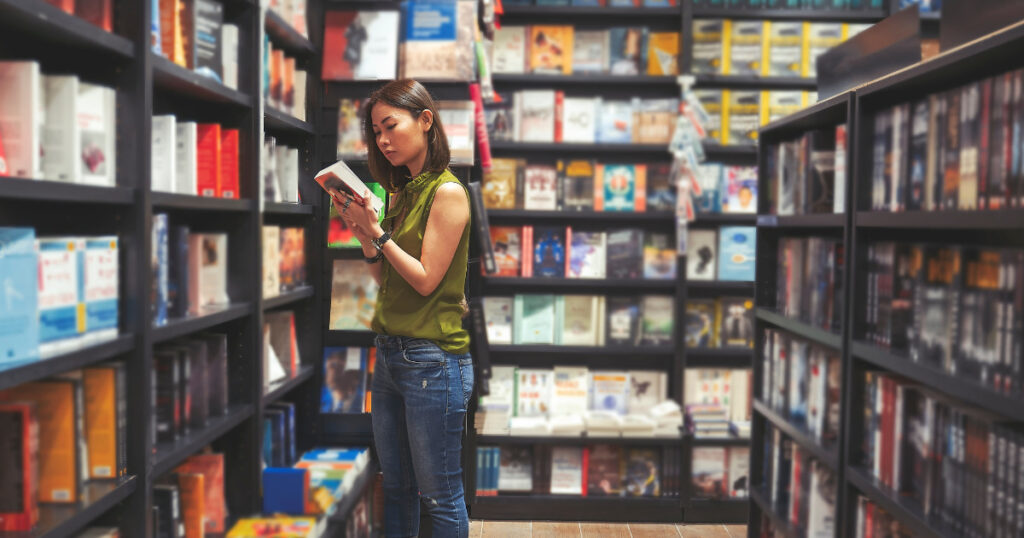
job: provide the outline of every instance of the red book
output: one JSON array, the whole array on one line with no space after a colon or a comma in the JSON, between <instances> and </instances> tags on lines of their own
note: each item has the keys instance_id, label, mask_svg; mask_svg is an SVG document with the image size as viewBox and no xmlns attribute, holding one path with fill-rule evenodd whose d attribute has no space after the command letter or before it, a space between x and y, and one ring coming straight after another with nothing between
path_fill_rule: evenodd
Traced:
<instances>
[{"instance_id":1,"label":"red book","mask_svg":"<svg viewBox=\"0 0 1024 538\"><path fill-rule=\"evenodd\" d=\"M521 238L521 247L522 251L521 258L521 277L533 277L533 227L528 225L523 227L523 232Z\"/></svg>"},{"instance_id":2,"label":"red book","mask_svg":"<svg viewBox=\"0 0 1024 538\"><path fill-rule=\"evenodd\" d=\"M203 500L204 504L203 515L205 531L209 533L222 533L226 531L225 524L227 512L224 488L224 455L218 453L192 455L174 471L181 474L198 474L203 476L203 485L204 489Z\"/></svg>"},{"instance_id":3,"label":"red book","mask_svg":"<svg viewBox=\"0 0 1024 538\"><path fill-rule=\"evenodd\" d=\"M113 32L113 17L112 0L75 0L75 5L74 9L76 15L94 25L99 27L108 32Z\"/></svg>"},{"instance_id":4,"label":"red book","mask_svg":"<svg viewBox=\"0 0 1024 538\"><path fill-rule=\"evenodd\" d=\"M3 145L3 140L2 133L0 133L0 177L8 177L10 174L10 170L8 166L6 157Z\"/></svg>"},{"instance_id":5,"label":"red book","mask_svg":"<svg viewBox=\"0 0 1024 538\"><path fill-rule=\"evenodd\" d=\"M470 96L474 104L474 117L476 140L480 158L480 164L483 169L488 170L491 168L491 152L481 91L479 83L474 83L469 85Z\"/></svg>"},{"instance_id":6,"label":"red book","mask_svg":"<svg viewBox=\"0 0 1024 538\"><path fill-rule=\"evenodd\" d=\"M3 443L0 453L5 457L4 464L5 470L0 472L5 478L2 483L21 487L13 495L4 497L17 503L16 510L6 511L0 509L0 531L27 531L32 529L38 520L37 496L38 492L38 470L37 461L39 428L34 416L34 405L24 402L0 403L0 439ZM14 481L13 485L8 480Z\"/></svg>"},{"instance_id":7,"label":"red book","mask_svg":"<svg viewBox=\"0 0 1024 538\"><path fill-rule=\"evenodd\" d=\"M989 176L989 151L990 115L993 86L993 79L986 79L980 83L980 99L981 103L980 114L980 125L978 155L977 205L978 209L986 209L988 199L987 192Z\"/></svg>"},{"instance_id":8,"label":"red book","mask_svg":"<svg viewBox=\"0 0 1024 538\"><path fill-rule=\"evenodd\" d=\"M581 475L582 477L581 496L587 496L588 490L588 481L589 465L590 447L584 447L582 451L582 471Z\"/></svg>"},{"instance_id":9,"label":"red book","mask_svg":"<svg viewBox=\"0 0 1024 538\"><path fill-rule=\"evenodd\" d=\"M219 124L212 124L200 123L197 127L197 149L196 153L197 169L197 195L216 198L220 189L221 165L221 128Z\"/></svg>"},{"instance_id":10,"label":"red book","mask_svg":"<svg viewBox=\"0 0 1024 538\"><path fill-rule=\"evenodd\" d=\"M74 0L47 0L48 3L61 9L66 12L70 14L74 14L75 10L74 6L75 2Z\"/></svg>"},{"instance_id":11,"label":"red book","mask_svg":"<svg viewBox=\"0 0 1024 538\"><path fill-rule=\"evenodd\" d=\"M239 129L221 129L221 174L217 196L223 198L239 199Z\"/></svg>"},{"instance_id":12,"label":"red book","mask_svg":"<svg viewBox=\"0 0 1024 538\"><path fill-rule=\"evenodd\" d=\"M563 134L564 126L563 122L564 108L564 92L560 90L555 92L555 106L554 110L555 120L555 126L554 139L556 143L561 143L563 140Z\"/></svg>"}]
</instances>

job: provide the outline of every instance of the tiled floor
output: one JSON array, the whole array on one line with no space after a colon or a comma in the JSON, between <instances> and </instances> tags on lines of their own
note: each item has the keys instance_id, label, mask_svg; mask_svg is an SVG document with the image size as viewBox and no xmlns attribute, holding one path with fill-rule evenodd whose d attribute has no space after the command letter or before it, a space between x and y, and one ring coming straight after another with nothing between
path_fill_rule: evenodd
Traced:
<instances>
[{"instance_id":1,"label":"tiled floor","mask_svg":"<svg viewBox=\"0 0 1024 538\"><path fill-rule=\"evenodd\" d=\"M746 538L746 526L738 525L698 525L631 523L598 523L497 521L472 520L470 527L470 538L561 538L565 537L594 538L660 538L664 537L689 538Z\"/></svg>"}]
</instances>

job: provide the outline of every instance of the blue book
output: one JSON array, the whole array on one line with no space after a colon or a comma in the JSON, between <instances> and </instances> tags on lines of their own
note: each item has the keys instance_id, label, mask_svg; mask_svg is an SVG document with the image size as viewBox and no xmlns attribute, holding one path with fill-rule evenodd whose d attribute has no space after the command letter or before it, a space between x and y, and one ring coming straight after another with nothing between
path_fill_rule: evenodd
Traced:
<instances>
[{"instance_id":1,"label":"blue book","mask_svg":"<svg viewBox=\"0 0 1024 538\"><path fill-rule=\"evenodd\" d=\"M403 41L456 41L457 0L410 0L402 3L403 10L406 11L406 27L403 37Z\"/></svg>"},{"instance_id":2,"label":"blue book","mask_svg":"<svg viewBox=\"0 0 1024 538\"><path fill-rule=\"evenodd\" d=\"M365 385L367 358L368 354L366 348L352 347L326 347L324 351L324 379L321 394L321 413L334 413L357 414L363 413L365 408Z\"/></svg>"},{"instance_id":3,"label":"blue book","mask_svg":"<svg viewBox=\"0 0 1024 538\"><path fill-rule=\"evenodd\" d=\"M748 226L725 226L720 229L719 236L719 252L718 279L733 281L754 281L755 274L756 228Z\"/></svg>"},{"instance_id":4,"label":"blue book","mask_svg":"<svg viewBox=\"0 0 1024 538\"><path fill-rule=\"evenodd\" d=\"M614 75L640 75L646 73L648 45L648 29L644 27L618 27L609 29L610 57L610 72Z\"/></svg>"},{"instance_id":5,"label":"blue book","mask_svg":"<svg viewBox=\"0 0 1024 538\"><path fill-rule=\"evenodd\" d=\"M722 213L721 189L723 165L719 163L700 164L697 175L701 188L701 195L696 197L695 202L695 210L698 214L717 213Z\"/></svg>"},{"instance_id":6,"label":"blue book","mask_svg":"<svg viewBox=\"0 0 1024 538\"><path fill-rule=\"evenodd\" d=\"M638 185L641 181L639 176L645 171L639 165L629 164L607 164L598 167L599 177L604 195L602 211L634 211Z\"/></svg>"},{"instance_id":7,"label":"blue book","mask_svg":"<svg viewBox=\"0 0 1024 538\"><path fill-rule=\"evenodd\" d=\"M285 426L285 421L284 412L278 409L267 409L264 414L266 418L271 421L270 458L266 463L269 467L285 467L285 446L287 442L287 434Z\"/></svg>"},{"instance_id":8,"label":"blue book","mask_svg":"<svg viewBox=\"0 0 1024 538\"><path fill-rule=\"evenodd\" d=\"M263 418L263 437L262 456L264 465L269 466L272 460L273 444L273 421L268 417Z\"/></svg>"},{"instance_id":9,"label":"blue book","mask_svg":"<svg viewBox=\"0 0 1024 538\"><path fill-rule=\"evenodd\" d=\"M165 326L167 322L168 307L167 303L168 297L168 219L166 214L154 214L152 222L151 264L153 279L151 297L152 301L151 306L153 326Z\"/></svg>"},{"instance_id":10,"label":"blue book","mask_svg":"<svg viewBox=\"0 0 1024 538\"><path fill-rule=\"evenodd\" d=\"M579 7L601 7L604 5L601 0L571 0L571 5Z\"/></svg>"},{"instance_id":11,"label":"blue book","mask_svg":"<svg viewBox=\"0 0 1024 538\"><path fill-rule=\"evenodd\" d=\"M533 276L538 277L553 277L560 278L565 276L566 237L564 228L550 227L535 227L534 232Z\"/></svg>"},{"instance_id":12,"label":"blue book","mask_svg":"<svg viewBox=\"0 0 1024 538\"><path fill-rule=\"evenodd\" d=\"M319 448L308 451L302 455L301 460L306 461L345 462L354 462L361 456L366 453L368 449L364 447L355 448L351 447L341 447L337 448Z\"/></svg>"},{"instance_id":13,"label":"blue book","mask_svg":"<svg viewBox=\"0 0 1024 538\"><path fill-rule=\"evenodd\" d=\"M35 360L39 358L39 319L37 293L38 258L35 249L35 231L31 228L0 228L0 365L14 364Z\"/></svg>"},{"instance_id":14,"label":"blue book","mask_svg":"<svg viewBox=\"0 0 1024 538\"><path fill-rule=\"evenodd\" d=\"M640 4L634 0L609 0L608 3L609 7L634 7Z\"/></svg>"},{"instance_id":15,"label":"blue book","mask_svg":"<svg viewBox=\"0 0 1024 538\"><path fill-rule=\"evenodd\" d=\"M267 514L283 513L293 515L304 515L309 495L309 477L306 469L284 468L269 467L263 470L262 476L263 482L263 512Z\"/></svg>"},{"instance_id":16,"label":"blue book","mask_svg":"<svg viewBox=\"0 0 1024 538\"><path fill-rule=\"evenodd\" d=\"M89 337L103 338L116 336L118 327L119 313L118 305L119 294L118 239L115 235L85 239L83 271L84 277L83 282L86 319L86 330Z\"/></svg>"},{"instance_id":17,"label":"blue book","mask_svg":"<svg viewBox=\"0 0 1024 538\"><path fill-rule=\"evenodd\" d=\"M570 5L570 0L536 0L536 5L541 6L566 6Z\"/></svg>"},{"instance_id":18,"label":"blue book","mask_svg":"<svg viewBox=\"0 0 1024 538\"><path fill-rule=\"evenodd\" d=\"M285 465L292 465L297 459L296 434L297 434L296 421L295 404L290 402L277 402L267 406L268 409L278 409L284 412L286 434L285 453Z\"/></svg>"},{"instance_id":19,"label":"blue book","mask_svg":"<svg viewBox=\"0 0 1024 538\"><path fill-rule=\"evenodd\" d=\"M39 267L38 280L39 328L40 353L47 354L58 349L72 339L84 334L85 319L79 315L84 312L83 304L84 294L82 283L82 273L84 241L74 237L36 239L36 245Z\"/></svg>"},{"instance_id":20,"label":"blue book","mask_svg":"<svg viewBox=\"0 0 1024 538\"><path fill-rule=\"evenodd\" d=\"M597 135L597 141L601 143L623 143L627 144L632 142L633 105L630 101L620 100L608 100L601 103L599 114L599 124Z\"/></svg>"},{"instance_id":21,"label":"blue book","mask_svg":"<svg viewBox=\"0 0 1024 538\"><path fill-rule=\"evenodd\" d=\"M673 7L677 4L672 0L643 0L643 6L651 8L666 7Z\"/></svg>"}]
</instances>

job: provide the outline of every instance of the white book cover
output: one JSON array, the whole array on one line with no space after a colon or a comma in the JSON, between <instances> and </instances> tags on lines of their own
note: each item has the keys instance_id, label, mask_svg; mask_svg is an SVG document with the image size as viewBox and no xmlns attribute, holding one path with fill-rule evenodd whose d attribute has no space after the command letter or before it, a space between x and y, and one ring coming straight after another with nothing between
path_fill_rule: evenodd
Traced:
<instances>
[{"instance_id":1,"label":"white book cover","mask_svg":"<svg viewBox=\"0 0 1024 538\"><path fill-rule=\"evenodd\" d=\"M630 387L629 374L624 371L596 371L591 373L591 409L612 411L623 416L627 410L627 404Z\"/></svg>"},{"instance_id":2,"label":"white book cover","mask_svg":"<svg viewBox=\"0 0 1024 538\"><path fill-rule=\"evenodd\" d=\"M530 142L553 143L555 127L555 90L549 89L523 90L516 94L516 107L519 113L516 123L519 127L519 135L518 140L522 142Z\"/></svg>"},{"instance_id":3,"label":"white book cover","mask_svg":"<svg viewBox=\"0 0 1024 538\"><path fill-rule=\"evenodd\" d=\"M176 126L175 145L176 156L175 173L176 179L174 193L190 195L197 195L197 157L196 153L197 145L197 122L178 122Z\"/></svg>"},{"instance_id":4,"label":"white book cover","mask_svg":"<svg viewBox=\"0 0 1024 538\"><path fill-rule=\"evenodd\" d=\"M527 36L526 27L520 26L503 26L495 30L492 59L492 73L519 74L524 73L526 60L526 42Z\"/></svg>"},{"instance_id":5,"label":"white book cover","mask_svg":"<svg viewBox=\"0 0 1024 538\"><path fill-rule=\"evenodd\" d=\"M524 417L546 417L550 411L551 394L553 385L552 380L553 371L549 369L518 369L516 373L516 389L515 416Z\"/></svg>"},{"instance_id":6,"label":"white book cover","mask_svg":"<svg viewBox=\"0 0 1024 538\"><path fill-rule=\"evenodd\" d=\"M533 488L532 477L532 467L533 457L532 446L501 446L500 451L500 462L498 482L497 488L502 491L530 492Z\"/></svg>"},{"instance_id":7,"label":"white book cover","mask_svg":"<svg viewBox=\"0 0 1024 538\"><path fill-rule=\"evenodd\" d=\"M387 80L395 78L398 62L399 11L363 11L358 13L356 20L348 29L362 28L368 38L363 41L359 53L359 60L354 67L353 78L357 80Z\"/></svg>"},{"instance_id":8,"label":"white book cover","mask_svg":"<svg viewBox=\"0 0 1024 538\"><path fill-rule=\"evenodd\" d=\"M437 106L445 133L448 139L451 158L451 165L461 165L472 166L474 162L475 138L475 112L474 103L469 100L442 100L437 102Z\"/></svg>"},{"instance_id":9,"label":"white book cover","mask_svg":"<svg viewBox=\"0 0 1024 538\"><path fill-rule=\"evenodd\" d=\"M294 90L294 101L292 113L295 118L304 121L306 120L306 109L307 75L306 71L297 69L294 74L293 84Z\"/></svg>"},{"instance_id":10,"label":"white book cover","mask_svg":"<svg viewBox=\"0 0 1024 538\"><path fill-rule=\"evenodd\" d=\"M524 172L524 182L523 205L525 210L545 210L552 211L557 209L558 195L558 181L557 170L551 165L527 165Z\"/></svg>"},{"instance_id":11,"label":"white book cover","mask_svg":"<svg viewBox=\"0 0 1024 538\"><path fill-rule=\"evenodd\" d=\"M177 129L175 115L157 115L152 117L151 160L151 185L153 191L175 193L177 185L176 171L177 157L176 135Z\"/></svg>"},{"instance_id":12,"label":"white book cover","mask_svg":"<svg viewBox=\"0 0 1024 538\"><path fill-rule=\"evenodd\" d=\"M629 370L628 374L630 382L630 389L627 404L627 412L632 415L645 415L667 397L667 373L663 372L647 370Z\"/></svg>"},{"instance_id":13,"label":"white book cover","mask_svg":"<svg viewBox=\"0 0 1024 538\"><path fill-rule=\"evenodd\" d=\"M237 91L238 87L239 29L237 25L231 24L223 24L221 27L221 52L222 74L224 86Z\"/></svg>"},{"instance_id":14,"label":"white book cover","mask_svg":"<svg viewBox=\"0 0 1024 538\"><path fill-rule=\"evenodd\" d=\"M84 184L107 186L114 186L116 182L116 93L114 89L103 86L81 82L79 86L78 103L78 127L80 138L79 181Z\"/></svg>"},{"instance_id":15,"label":"white book cover","mask_svg":"<svg viewBox=\"0 0 1024 538\"><path fill-rule=\"evenodd\" d=\"M340 193L346 193L354 197L356 201L361 203L365 200L379 215L383 211L384 201L371 191L353 171L343 161L339 160L332 165L318 172L315 179L325 191L334 196L330 191L334 190ZM265 143L266 148L268 144L272 148L274 143L273 139L268 137L269 142Z\"/></svg>"},{"instance_id":16,"label":"white book cover","mask_svg":"<svg viewBox=\"0 0 1024 538\"><path fill-rule=\"evenodd\" d=\"M565 295L564 302L562 336L561 345L598 346L599 305L598 296L588 295Z\"/></svg>"},{"instance_id":17,"label":"white book cover","mask_svg":"<svg viewBox=\"0 0 1024 538\"><path fill-rule=\"evenodd\" d=\"M750 447L729 447L727 452L728 466L726 478L727 490L730 498L744 498L748 496L749 492L749 483Z\"/></svg>"},{"instance_id":18,"label":"white book cover","mask_svg":"<svg viewBox=\"0 0 1024 538\"><path fill-rule=\"evenodd\" d=\"M551 435L550 428L546 418L542 416L531 416L527 417L519 416L509 417L509 435L516 436L547 436Z\"/></svg>"},{"instance_id":19,"label":"white book cover","mask_svg":"<svg viewBox=\"0 0 1024 538\"><path fill-rule=\"evenodd\" d=\"M205 307L219 305L227 305L229 301L226 285L227 273L227 233L207 233L205 234L190 234L189 241L189 269L190 289L189 312L194 315L199 315Z\"/></svg>"},{"instance_id":20,"label":"white book cover","mask_svg":"<svg viewBox=\"0 0 1024 538\"><path fill-rule=\"evenodd\" d=\"M80 318L85 308L80 308L85 296L80 297L80 275L79 264L83 262L79 254L84 248L84 240L73 237L53 237L36 239L36 250L38 258L38 295L40 355L45 356L69 348L84 331L84 320Z\"/></svg>"},{"instance_id":21,"label":"white book cover","mask_svg":"<svg viewBox=\"0 0 1024 538\"><path fill-rule=\"evenodd\" d=\"M42 164L43 178L47 180L73 183L78 182L78 161L80 142L77 119L77 107L79 82L77 76L43 75L45 120L41 135L42 145Z\"/></svg>"},{"instance_id":22,"label":"white book cover","mask_svg":"<svg viewBox=\"0 0 1024 538\"><path fill-rule=\"evenodd\" d=\"M264 225L262 231L262 270L263 274L262 285L262 296L265 300L279 295L281 286L280 279L280 226Z\"/></svg>"},{"instance_id":23,"label":"white book cover","mask_svg":"<svg viewBox=\"0 0 1024 538\"><path fill-rule=\"evenodd\" d=\"M826 395L827 381L827 370L828 364L821 349L811 347L808 366L809 384L808 394L807 429L816 441L820 441L824 428L824 422L827 411Z\"/></svg>"},{"instance_id":24,"label":"white book cover","mask_svg":"<svg viewBox=\"0 0 1024 538\"><path fill-rule=\"evenodd\" d=\"M276 148L277 153L276 160L281 191L280 195L283 202L298 203L299 199L298 189L299 173L299 158L298 149L281 145Z\"/></svg>"},{"instance_id":25,"label":"white book cover","mask_svg":"<svg viewBox=\"0 0 1024 538\"><path fill-rule=\"evenodd\" d=\"M732 371L731 380L730 420L734 422L745 422L751 419L750 412L752 391L752 371L748 369L740 369Z\"/></svg>"},{"instance_id":26,"label":"white book cover","mask_svg":"<svg viewBox=\"0 0 1024 538\"><path fill-rule=\"evenodd\" d=\"M589 371L587 367L556 366L553 371L553 389L550 415L553 417L570 415L581 416L588 410L589 382Z\"/></svg>"},{"instance_id":27,"label":"white book cover","mask_svg":"<svg viewBox=\"0 0 1024 538\"><path fill-rule=\"evenodd\" d=\"M580 30L574 32L574 40L572 62L573 60L572 70L574 74L587 73L604 73L609 70L610 62L610 32L606 30Z\"/></svg>"},{"instance_id":28,"label":"white book cover","mask_svg":"<svg viewBox=\"0 0 1024 538\"><path fill-rule=\"evenodd\" d=\"M551 494L557 494L578 495L582 494L583 474L582 447L574 446L556 446L551 448Z\"/></svg>"},{"instance_id":29,"label":"white book cover","mask_svg":"<svg viewBox=\"0 0 1024 538\"><path fill-rule=\"evenodd\" d=\"M564 97L562 111L562 122L563 128L562 141L566 143L594 143L597 129L597 117L601 102L601 98L573 97Z\"/></svg>"},{"instance_id":30,"label":"white book cover","mask_svg":"<svg viewBox=\"0 0 1024 538\"><path fill-rule=\"evenodd\" d=\"M42 81L39 64L33 61L0 61L0 93L3 97L0 101L0 134L6 157L9 175L13 177L32 179L43 178L41 157L42 131L45 115L42 92Z\"/></svg>"},{"instance_id":31,"label":"white book cover","mask_svg":"<svg viewBox=\"0 0 1024 538\"><path fill-rule=\"evenodd\" d=\"M811 461L811 476L808 506L807 527L807 538L826 538L834 536L836 493L836 479L826 466L817 461Z\"/></svg>"},{"instance_id":32,"label":"white book cover","mask_svg":"<svg viewBox=\"0 0 1024 538\"><path fill-rule=\"evenodd\" d=\"M480 408L492 411L511 411L515 401L516 373L516 366L494 365L491 369L491 375L489 383L490 395L480 397Z\"/></svg>"},{"instance_id":33,"label":"white book cover","mask_svg":"<svg viewBox=\"0 0 1024 538\"><path fill-rule=\"evenodd\" d=\"M718 251L718 243L717 230L710 230L697 229L688 231L687 238L687 280L715 280L717 273Z\"/></svg>"},{"instance_id":34,"label":"white book cover","mask_svg":"<svg viewBox=\"0 0 1024 538\"><path fill-rule=\"evenodd\" d=\"M483 298L484 319L485 319L488 343L502 345L512 344L512 332L513 298L489 296Z\"/></svg>"},{"instance_id":35,"label":"white book cover","mask_svg":"<svg viewBox=\"0 0 1024 538\"><path fill-rule=\"evenodd\" d=\"M565 437L578 437L583 435L586 430L584 420L582 415L563 415L552 417L547 421L551 435Z\"/></svg>"},{"instance_id":36,"label":"white book cover","mask_svg":"<svg viewBox=\"0 0 1024 538\"><path fill-rule=\"evenodd\" d=\"M116 336L118 331L119 309L119 275L118 236L100 236L86 239L84 257L84 285L86 325L86 337L91 341L100 340Z\"/></svg>"}]
</instances>

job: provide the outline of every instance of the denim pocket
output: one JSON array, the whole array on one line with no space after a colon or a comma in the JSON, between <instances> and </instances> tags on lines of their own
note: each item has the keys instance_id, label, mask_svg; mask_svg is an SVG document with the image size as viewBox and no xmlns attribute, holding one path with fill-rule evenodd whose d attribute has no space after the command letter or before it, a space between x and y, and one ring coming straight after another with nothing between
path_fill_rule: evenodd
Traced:
<instances>
[{"instance_id":1,"label":"denim pocket","mask_svg":"<svg viewBox=\"0 0 1024 538\"><path fill-rule=\"evenodd\" d=\"M411 365L419 367L433 367L445 365L445 352L436 346L423 346L421 347L406 348L402 354L405 363Z\"/></svg>"},{"instance_id":2,"label":"denim pocket","mask_svg":"<svg viewBox=\"0 0 1024 538\"><path fill-rule=\"evenodd\" d=\"M462 382L462 386L464 398L464 406L468 408L468 404L472 394L474 382L474 371L471 358L467 358L459 360Z\"/></svg>"}]
</instances>

